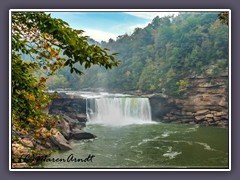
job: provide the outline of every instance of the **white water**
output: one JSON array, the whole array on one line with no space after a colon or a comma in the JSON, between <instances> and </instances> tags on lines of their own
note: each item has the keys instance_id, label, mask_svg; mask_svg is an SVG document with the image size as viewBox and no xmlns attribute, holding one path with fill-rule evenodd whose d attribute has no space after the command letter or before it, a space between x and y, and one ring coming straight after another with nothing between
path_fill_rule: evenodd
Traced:
<instances>
[{"instance_id":1,"label":"white water","mask_svg":"<svg viewBox=\"0 0 240 180\"><path fill-rule=\"evenodd\" d=\"M94 124L100 124L114 126L121 126L125 125L134 124L153 123L151 119L151 110L149 100L148 98L143 98L123 97L104 97L100 98L92 99L87 99L87 110L88 122Z\"/></svg>"}]
</instances>

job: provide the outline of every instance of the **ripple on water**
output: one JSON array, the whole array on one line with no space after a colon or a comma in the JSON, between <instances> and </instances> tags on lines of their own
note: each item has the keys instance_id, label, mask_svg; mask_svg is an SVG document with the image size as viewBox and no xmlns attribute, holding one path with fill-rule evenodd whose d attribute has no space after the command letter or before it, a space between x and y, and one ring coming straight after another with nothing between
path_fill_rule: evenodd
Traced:
<instances>
[{"instance_id":1,"label":"ripple on water","mask_svg":"<svg viewBox=\"0 0 240 180\"><path fill-rule=\"evenodd\" d=\"M167 151L164 155L163 153L163 157L166 157L170 159L173 159L177 156L183 153L181 152L172 151L172 146L169 146Z\"/></svg>"},{"instance_id":2,"label":"ripple on water","mask_svg":"<svg viewBox=\"0 0 240 180\"><path fill-rule=\"evenodd\" d=\"M200 145L204 147L205 150L214 151L218 151L212 148L206 143L199 142L195 142L195 143Z\"/></svg>"},{"instance_id":3,"label":"ripple on water","mask_svg":"<svg viewBox=\"0 0 240 180\"><path fill-rule=\"evenodd\" d=\"M177 131L164 131L162 135L161 133L161 137L165 138L166 137L170 136L172 134L180 133Z\"/></svg>"},{"instance_id":4,"label":"ripple on water","mask_svg":"<svg viewBox=\"0 0 240 180\"><path fill-rule=\"evenodd\" d=\"M161 136L157 136L151 139L144 139L140 142L138 143L138 147L139 146L146 143L154 141L157 141L160 137Z\"/></svg>"},{"instance_id":5,"label":"ripple on water","mask_svg":"<svg viewBox=\"0 0 240 180\"><path fill-rule=\"evenodd\" d=\"M168 157L169 159L173 159L177 156L183 153L181 152L168 152L164 154L163 153L163 157Z\"/></svg>"},{"instance_id":6,"label":"ripple on water","mask_svg":"<svg viewBox=\"0 0 240 180\"><path fill-rule=\"evenodd\" d=\"M127 158L125 158L126 161L130 161L135 163L139 163L140 161L135 160Z\"/></svg>"}]
</instances>

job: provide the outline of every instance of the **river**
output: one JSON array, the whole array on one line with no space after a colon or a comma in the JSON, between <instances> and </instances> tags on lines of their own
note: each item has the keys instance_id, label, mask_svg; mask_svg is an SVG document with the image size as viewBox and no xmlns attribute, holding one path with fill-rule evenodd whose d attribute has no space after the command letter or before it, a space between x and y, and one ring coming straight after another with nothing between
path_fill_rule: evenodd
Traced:
<instances>
[{"instance_id":1,"label":"river","mask_svg":"<svg viewBox=\"0 0 240 180\"><path fill-rule=\"evenodd\" d=\"M74 141L70 141L73 149L65 152L57 152L52 154L51 158L56 158L65 159L67 162L46 162L43 164L45 168L202 168L228 168L228 128L206 127L197 125L181 124L175 124L157 123L149 119L149 108L145 98L139 99L134 99L128 96L118 97L103 96L99 97L94 96L95 101L91 98L86 108L88 112L88 121L87 126L84 130L94 134L98 137L94 140ZM77 159L86 159L89 155L92 156L91 161L81 162L67 161L71 154ZM89 103L93 101L95 103Z\"/></svg>"}]
</instances>

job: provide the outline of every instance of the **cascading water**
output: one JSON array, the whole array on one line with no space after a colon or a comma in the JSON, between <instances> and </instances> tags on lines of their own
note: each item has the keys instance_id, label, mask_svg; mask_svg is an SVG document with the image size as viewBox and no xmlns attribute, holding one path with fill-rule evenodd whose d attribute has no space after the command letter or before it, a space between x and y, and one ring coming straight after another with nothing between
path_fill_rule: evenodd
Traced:
<instances>
[{"instance_id":1,"label":"cascading water","mask_svg":"<svg viewBox=\"0 0 240 180\"><path fill-rule=\"evenodd\" d=\"M103 97L105 98L87 99L87 109L88 122L91 123L97 123L107 125L115 126L119 126L133 124L151 123L152 122L151 117L151 110L149 100L148 98L143 98L123 97Z\"/></svg>"}]
</instances>

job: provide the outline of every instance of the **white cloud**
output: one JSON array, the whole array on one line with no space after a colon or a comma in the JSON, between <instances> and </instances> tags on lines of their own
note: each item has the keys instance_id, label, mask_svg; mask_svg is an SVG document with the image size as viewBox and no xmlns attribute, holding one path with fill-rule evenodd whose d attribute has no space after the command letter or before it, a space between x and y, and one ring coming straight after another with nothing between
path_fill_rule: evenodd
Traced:
<instances>
[{"instance_id":1,"label":"white cloud","mask_svg":"<svg viewBox=\"0 0 240 180\"><path fill-rule=\"evenodd\" d=\"M115 40L117 39L115 38L119 35L117 34L111 33L103 31L92 29L84 29L84 31L85 31L83 35L84 35L88 36L93 39L100 42L101 41L107 41L111 38Z\"/></svg>"},{"instance_id":2,"label":"white cloud","mask_svg":"<svg viewBox=\"0 0 240 180\"><path fill-rule=\"evenodd\" d=\"M125 12L125 13L138 17L146 19L151 20L157 16L162 17L170 15L175 15L175 16L179 14L178 12Z\"/></svg>"}]
</instances>

